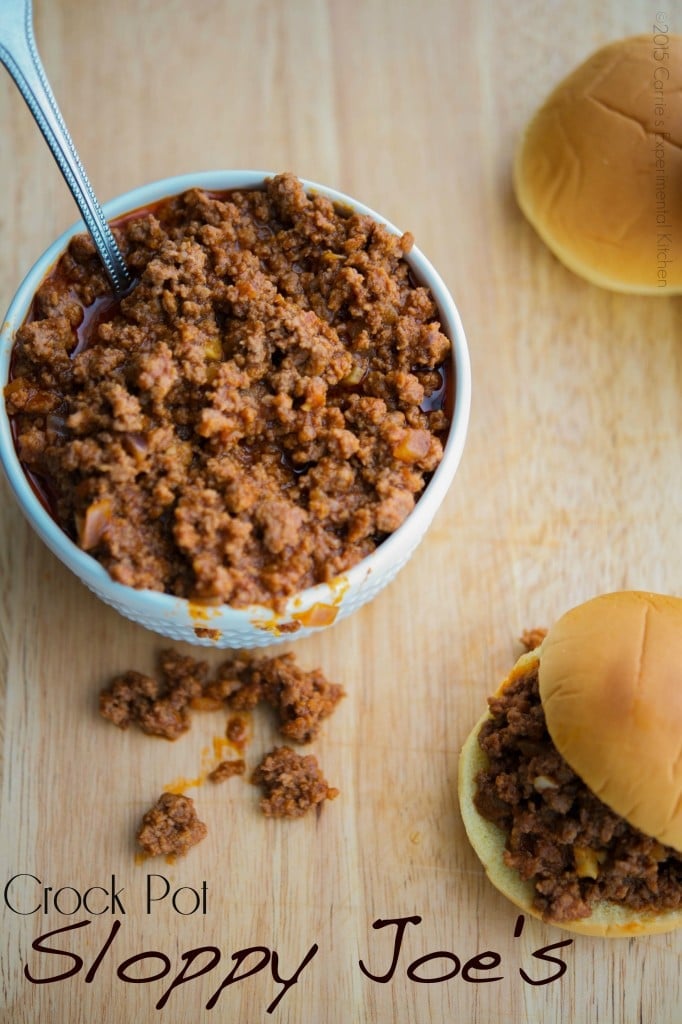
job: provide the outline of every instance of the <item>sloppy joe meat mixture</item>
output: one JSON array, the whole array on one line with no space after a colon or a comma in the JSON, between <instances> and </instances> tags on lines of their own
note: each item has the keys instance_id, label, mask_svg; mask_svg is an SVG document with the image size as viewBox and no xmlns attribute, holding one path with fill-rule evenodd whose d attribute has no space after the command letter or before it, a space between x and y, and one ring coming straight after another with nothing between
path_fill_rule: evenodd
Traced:
<instances>
[{"instance_id":1,"label":"sloppy joe meat mixture","mask_svg":"<svg viewBox=\"0 0 682 1024\"><path fill-rule=\"evenodd\" d=\"M41 489L55 520L120 583L238 607L258 602L279 609L290 594L348 570L402 524L442 456L442 439L447 427L443 365L451 344L441 331L432 295L412 279L405 258L412 236L395 237L368 217L337 209L322 196L307 197L298 179L285 173L268 181L264 189L218 194L193 190L121 219L113 230L137 284L120 302L115 302L89 236L78 236L38 291L29 320L17 333L11 381L5 390L20 459Z\"/></svg>"},{"instance_id":2,"label":"sloppy joe meat mixture","mask_svg":"<svg viewBox=\"0 0 682 1024\"><path fill-rule=\"evenodd\" d=\"M261 704L270 705L276 716L280 734L294 742L307 745L318 735L323 720L330 716L345 693L343 687L326 679L320 669L302 670L291 652L270 657L238 652L220 663L210 675L208 663L168 648L158 654L158 671L154 677L130 668L115 677L99 692L99 713L123 730L134 724L148 734L175 740L190 728L192 712L228 709L237 713L230 715L226 729L227 738L243 752L248 736L244 714ZM329 786L314 755L299 755L289 747L280 745L264 756L250 778L263 792L259 807L269 817L300 817L338 794L338 789ZM143 818L137 834L138 843L147 855L182 854L207 835L206 826L198 820L192 799L165 792ZM246 764L243 757L221 761L206 777L215 784L246 773Z\"/></svg>"},{"instance_id":3,"label":"sloppy joe meat mixture","mask_svg":"<svg viewBox=\"0 0 682 1024\"><path fill-rule=\"evenodd\" d=\"M261 809L266 817L291 818L301 817L314 807L329 799L334 799L338 794L338 789L329 786L321 771L315 755L299 755L290 748L283 746L276 748L266 755L253 773L252 781L261 787L264 794L260 802Z\"/></svg>"},{"instance_id":4,"label":"sloppy joe meat mixture","mask_svg":"<svg viewBox=\"0 0 682 1024\"><path fill-rule=\"evenodd\" d=\"M100 693L99 702L100 714L124 730L134 723L145 733L175 740L190 727L189 711L196 701L201 699L208 677L208 663L168 649L160 652L158 678L152 677L133 669L127 670L114 678Z\"/></svg>"},{"instance_id":5,"label":"sloppy joe meat mixture","mask_svg":"<svg viewBox=\"0 0 682 1024\"><path fill-rule=\"evenodd\" d=\"M208 775L209 780L214 783L219 783L238 775L243 775L246 767L243 758L227 760L221 761Z\"/></svg>"},{"instance_id":6,"label":"sloppy joe meat mixture","mask_svg":"<svg viewBox=\"0 0 682 1024\"><path fill-rule=\"evenodd\" d=\"M489 700L491 718L482 725L478 742L490 761L488 769L478 774L475 804L482 816L499 826L507 835L505 862L525 879L532 879L535 889L534 906L547 921L569 921L589 916L594 903L604 899L640 911L682 908L682 855L640 832L598 800L559 754L549 736L539 695L537 668L505 688L501 696Z\"/></svg>"},{"instance_id":7,"label":"sloppy joe meat mixture","mask_svg":"<svg viewBox=\"0 0 682 1024\"><path fill-rule=\"evenodd\" d=\"M193 800L181 794L163 793L154 805L145 813L137 832L137 842L147 856L168 855L184 855L188 850L206 837L207 833L206 825L199 820Z\"/></svg>"},{"instance_id":8,"label":"sloppy joe meat mixture","mask_svg":"<svg viewBox=\"0 0 682 1024\"><path fill-rule=\"evenodd\" d=\"M190 728L191 710L217 710L226 707L238 712L251 710L262 702L270 705L276 714L281 735L297 743L309 743L317 736L322 721L330 716L345 693L341 685L328 680L320 669L306 670L299 666L292 652L268 657L245 654L236 654L221 662L211 676L207 662L167 649L160 652L156 677L130 669L113 678L100 692L99 707L101 715L123 730L134 724L145 733L175 740Z\"/></svg>"}]
</instances>

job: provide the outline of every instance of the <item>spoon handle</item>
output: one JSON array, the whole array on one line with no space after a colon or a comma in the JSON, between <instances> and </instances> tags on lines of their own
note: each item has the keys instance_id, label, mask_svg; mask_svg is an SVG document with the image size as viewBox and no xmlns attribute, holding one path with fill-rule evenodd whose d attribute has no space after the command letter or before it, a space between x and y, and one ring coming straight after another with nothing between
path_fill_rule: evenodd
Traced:
<instances>
[{"instance_id":1,"label":"spoon handle","mask_svg":"<svg viewBox=\"0 0 682 1024\"><path fill-rule=\"evenodd\" d=\"M132 279L79 158L49 84L36 47L33 29L31 0L0 0L0 62L4 65L20 91L51 150L74 197L101 258L116 295L121 295L130 285Z\"/></svg>"}]
</instances>

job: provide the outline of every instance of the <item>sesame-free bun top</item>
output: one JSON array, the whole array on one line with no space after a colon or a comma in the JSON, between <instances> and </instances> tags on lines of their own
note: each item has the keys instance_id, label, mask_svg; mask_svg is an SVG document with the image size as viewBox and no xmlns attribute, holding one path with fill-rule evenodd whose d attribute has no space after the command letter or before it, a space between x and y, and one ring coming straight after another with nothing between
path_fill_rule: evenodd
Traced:
<instances>
[{"instance_id":1,"label":"sesame-free bun top","mask_svg":"<svg viewBox=\"0 0 682 1024\"><path fill-rule=\"evenodd\" d=\"M682 35L667 34L662 36L642 35L616 41L595 52L556 87L530 121L517 148L514 169L514 188L522 211L554 254L570 269L595 284L619 291L665 296L682 290Z\"/></svg>"},{"instance_id":2,"label":"sesame-free bun top","mask_svg":"<svg viewBox=\"0 0 682 1024\"><path fill-rule=\"evenodd\" d=\"M561 755L598 798L637 829L682 852L682 598L628 590L599 596L567 612L551 627L539 650L539 691L550 736Z\"/></svg>"}]
</instances>

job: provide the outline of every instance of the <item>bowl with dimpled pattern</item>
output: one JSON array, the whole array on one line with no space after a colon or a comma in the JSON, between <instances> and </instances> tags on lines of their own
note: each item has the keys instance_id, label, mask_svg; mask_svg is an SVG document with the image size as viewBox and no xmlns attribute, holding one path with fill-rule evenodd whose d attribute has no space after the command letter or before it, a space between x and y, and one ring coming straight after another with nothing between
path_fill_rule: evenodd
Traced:
<instances>
[{"instance_id":1,"label":"bowl with dimpled pattern","mask_svg":"<svg viewBox=\"0 0 682 1024\"><path fill-rule=\"evenodd\" d=\"M404 255L412 279L431 293L441 330L451 342L444 369L449 385L448 425L441 458L404 521L361 560L328 579L290 594L285 600L236 606L194 596L187 597L120 582L87 550L57 522L17 454L13 424L4 400L0 409L0 454L6 477L28 523L57 558L77 576L93 594L127 618L160 635L198 645L247 649L308 636L335 624L370 601L397 576L424 537L455 476L465 446L471 401L471 373L467 343L457 307L441 277L418 247L413 245ZM261 189L269 174L258 171L216 171L172 177L137 188L104 205L107 220L114 221L192 188L212 194ZM30 315L35 293L74 237L85 230L80 221L53 243L30 269L14 296L0 331L0 381L4 395L12 374L15 334ZM369 217L393 235L403 234L379 214L349 196L313 182L302 181L307 196L321 196L347 215Z\"/></svg>"}]
</instances>

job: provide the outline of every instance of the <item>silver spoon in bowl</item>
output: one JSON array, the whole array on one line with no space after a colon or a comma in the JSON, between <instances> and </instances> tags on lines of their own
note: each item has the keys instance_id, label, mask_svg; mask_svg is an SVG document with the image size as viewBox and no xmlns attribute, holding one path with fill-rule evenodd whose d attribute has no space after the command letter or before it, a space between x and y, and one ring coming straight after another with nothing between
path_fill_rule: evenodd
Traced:
<instances>
[{"instance_id":1,"label":"silver spoon in bowl","mask_svg":"<svg viewBox=\"0 0 682 1024\"><path fill-rule=\"evenodd\" d=\"M132 278L94 193L65 124L49 84L38 53L34 38L31 0L0 0L0 59L20 91L51 150L77 204L102 261L116 296L122 296L132 284Z\"/></svg>"}]
</instances>

